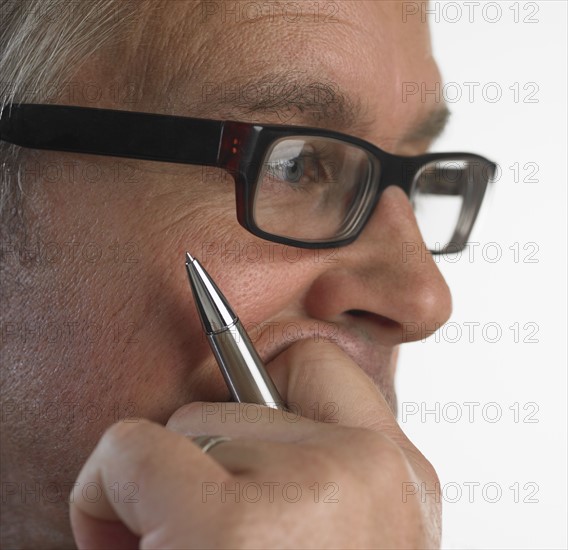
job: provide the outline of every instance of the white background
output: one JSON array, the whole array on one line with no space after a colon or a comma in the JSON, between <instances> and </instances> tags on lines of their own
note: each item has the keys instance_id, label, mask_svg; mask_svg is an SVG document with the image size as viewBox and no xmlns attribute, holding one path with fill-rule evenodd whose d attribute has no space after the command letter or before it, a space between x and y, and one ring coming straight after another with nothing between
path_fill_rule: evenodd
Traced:
<instances>
[{"instance_id":1,"label":"white background","mask_svg":"<svg viewBox=\"0 0 568 550\"><path fill-rule=\"evenodd\" d=\"M444 525L443 548L534 549L567 548L567 360L566 337L567 166L566 51L567 2L563 1L477 2L432 2L430 20L435 53L446 83L455 83L445 89L453 115L448 130L432 150L464 150L484 155L501 165L501 178L495 183L491 203L485 209L483 226L470 238L480 245L438 264L453 292L454 312L448 328L437 338L402 346L398 383L399 419L404 430L437 468L443 490ZM500 100L494 101L498 88L503 93Z\"/></svg>"}]
</instances>

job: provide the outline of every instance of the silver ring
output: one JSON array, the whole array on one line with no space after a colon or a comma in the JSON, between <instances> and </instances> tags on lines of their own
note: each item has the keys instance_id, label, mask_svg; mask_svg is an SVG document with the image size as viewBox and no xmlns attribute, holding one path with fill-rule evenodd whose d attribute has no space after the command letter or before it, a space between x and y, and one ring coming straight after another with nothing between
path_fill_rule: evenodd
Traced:
<instances>
[{"instance_id":1,"label":"silver ring","mask_svg":"<svg viewBox=\"0 0 568 550\"><path fill-rule=\"evenodd\" d=\"M203 453L207 453L209 451L215 446L219 444L224 442L228 442L232 440L229 436L214 435L200 435L202 436L189 437L196 445L200 447Z\"/></svg>"}]
</instances>

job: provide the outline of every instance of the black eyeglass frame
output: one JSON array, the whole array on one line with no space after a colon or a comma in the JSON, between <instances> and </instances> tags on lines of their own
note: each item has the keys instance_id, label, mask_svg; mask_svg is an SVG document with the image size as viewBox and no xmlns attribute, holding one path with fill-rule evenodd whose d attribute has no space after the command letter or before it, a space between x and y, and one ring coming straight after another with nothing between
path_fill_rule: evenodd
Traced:
<instances>
[{"instance_id":1,"label":"black eyeglass frame","mask_svg":"<svg viewBox=\"0 0 568 550\"><path fill-rule=\"evenodd\" d=\"M468 190L455 232L448 247L430 252L437 254L456 252L464 248L480 209L487 185L495 174L496 164L483 157L469 153L430 153L418 156L407 157L390 154L364 140L341 133L318 128L225 121L148 113L71 106L36 104L8 104L0 115L0 140L23 147L154 161L216 167L228 171L235 181L237 219L242 226L254 235L269 241L307 249L340 247L352 243L361 234L385 189L392 185L400 187L410 199L415 177L427 164L438 160L479 162L487 168L488 176L485 185L478 185ZM380 163L380 176L364 216L348 237L329 241L303 241L266 233L254 221L254 201L263 160L273 144L284 137L309 137L334 139L361 148Z\"/></svg>"}]
</instances>

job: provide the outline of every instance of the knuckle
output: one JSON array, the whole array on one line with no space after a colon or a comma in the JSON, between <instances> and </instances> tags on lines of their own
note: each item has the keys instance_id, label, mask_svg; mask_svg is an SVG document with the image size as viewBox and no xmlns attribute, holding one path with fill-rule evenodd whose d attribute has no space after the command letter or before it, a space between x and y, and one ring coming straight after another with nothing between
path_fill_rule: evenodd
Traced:
<instances>
[{"instance_id":1,"label":"knuckle","mask_svg":"<svg viewBox=\"0 0 568 550\"><path fill-rule=\"evenodd\" d=\"M438 492L440 491L440 482L439 477L434 467L429 460L427 460L422 454L422 459L419 464L414 468L418 467L421 471L420 477L429 485L433 487L437 488Z\"/></svg>"},{"instance_id":2,"label":"knuckle","mask_svg":"<svg viewBox=\"0 0 568 550\"><path fill-rule=\"evenodd\" d=\"M137 422L119 422L114 424L107 429L100 440L97 450L100 455L107 457L122 457L135 462L144 461L141 457L145 457L148 450L151 446L152 435L159 427L150 421L143 419L138 419Z\"/></svg>"},{"instance_id":3,"label":"knuckle","mask_svg":"<svg viewBox=\"0 0 568 550\"><path fill-rule=\"evenodd\" d=\"M127 444L129 444L143 436L152 424L152 423L144 419L136 419L136 422L118 422L107 428L102 437L101 440L104 444L113 448Z\"/></svg>"},{"instance_id":4,"label":"knuckle","mask_svg":"<svg viewBox=\"0 0 568 550\"><path fill-rule=\"evenodd\" d=\"M403 449L390 438L384 434L368 429L358 429L362 450L361 456L369 471L383 479L396 480L407 478L413 474L407 457Z\"/></svg>"},{"instance_id":5,"label":"knuckle","mask_svg":"<svg viewBox=\"0 0 568 550\"><path fill-rule=\"evenodd\" d=\"M400 458L401 450L397 444L385 434L372 429L362 428L357 428L358 436L365 447L372 454L385 460L396 460Z\"/></svg>"}]
</instances>

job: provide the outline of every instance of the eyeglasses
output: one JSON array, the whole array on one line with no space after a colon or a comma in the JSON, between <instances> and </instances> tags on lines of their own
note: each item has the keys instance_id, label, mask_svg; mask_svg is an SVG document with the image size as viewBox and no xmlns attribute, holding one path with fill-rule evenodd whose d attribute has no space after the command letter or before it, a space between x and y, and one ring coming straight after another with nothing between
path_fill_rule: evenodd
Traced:
<instances>
[{"instance_id":1,"label":"eyeglasses","mask_svg":"<svg viewBox=\"0 0 568 550\"><path fill-rule=\"evenodd\" d=\"M14 104L6 106L0 118L0 140L24 147L223 168L235 179L237 217L240 224L253 234L266 240L304 248L327 248L347 245L358 237L369 220L384 190L391 185L400 187L410 198L423 239L433 254L457 252L464 248L479 211L489 182L493 179L496 165L483 157L467 153L434 153L411 157L392 155L363 140L340 133L308 127L243 123L124 111L52 105Z\"/></svg>"}]
</instances>

